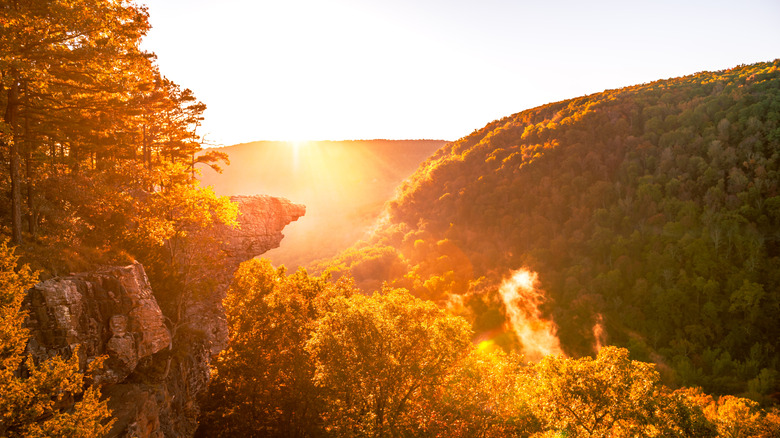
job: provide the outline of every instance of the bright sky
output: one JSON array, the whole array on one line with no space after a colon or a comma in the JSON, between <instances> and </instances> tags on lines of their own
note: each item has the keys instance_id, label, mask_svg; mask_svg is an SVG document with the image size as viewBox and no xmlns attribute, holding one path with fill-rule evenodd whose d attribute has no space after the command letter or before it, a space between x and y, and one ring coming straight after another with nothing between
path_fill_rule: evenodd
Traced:
<instances>
[{"instance_id":1,"label":"bright sky","mask_svg":"<svg viewBox=\"0 0 780 438\"><path fill-rule=\"evenodd\" d=\"M182 86L191 89L208 107L201 131L209 142L227 145L258 140L427 139L456 140L492 121L538 105L634 84L780 58L780 0L701 1L669 0L650 1L428 0L136 0L148 6L153 28L144 42L144 49L155 52L163 74Z\"/></svg>"}]
</instances>

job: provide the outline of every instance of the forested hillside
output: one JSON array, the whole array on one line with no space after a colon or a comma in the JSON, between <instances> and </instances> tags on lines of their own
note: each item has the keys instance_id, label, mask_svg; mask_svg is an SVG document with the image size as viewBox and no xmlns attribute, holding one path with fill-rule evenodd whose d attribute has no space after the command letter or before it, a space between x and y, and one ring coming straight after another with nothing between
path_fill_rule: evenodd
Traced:
<instances>
[{"instance_id":1,"label":"forested hillside","mask_svg":"<svg viewBox=\"0 0 780 438\"><path fill-rule=\"evenodd\" d=\"M373 290L383 281L409 288L417 296L439 301L469 317L478 335L488 336L505 329L506 309L497 289L500 282L521 266L538 273L538 287L546 293L541 312L554 321L564 352L574 356L590 354L599 342L627 347L635 359L655 362L670 385L702 386L707 392L745 394L767 402L780 391L780 326L780 60L639 85L546 105L500 119L439 150L403 186L400 194L389 206L386 219L371 244L356 247L317 267L351 273L365 290ZM504 333L495 340L506 348L515 348L519 341Z\"/></svg>"}]
</instances>

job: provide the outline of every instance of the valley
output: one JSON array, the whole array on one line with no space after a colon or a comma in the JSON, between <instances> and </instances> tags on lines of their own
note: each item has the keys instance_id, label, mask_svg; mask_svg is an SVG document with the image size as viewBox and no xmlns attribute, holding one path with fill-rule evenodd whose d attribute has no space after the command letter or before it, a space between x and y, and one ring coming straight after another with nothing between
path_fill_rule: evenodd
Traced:
<instances>
[{"instance_id":1,"label":"valley","mask_svg":"<svg viewBox=\"0 0 780 438\"><path fill-rule=\"evenodd\" d=\"M315 260L333 256L359 240L368 238L384 209L384 204L394 196L396 188L426 159L447 142L437 140L358 140L354 141L272 142L255 142L215 149L227 154L231 163L221 175L206 166L199 178L203 185L212 186L218 195L239 195L272 194L306 206L306 215L285 229L285 238L280 247L265 254L276 265L284 265L292 271Z\"/></svg>"}]
</instances>

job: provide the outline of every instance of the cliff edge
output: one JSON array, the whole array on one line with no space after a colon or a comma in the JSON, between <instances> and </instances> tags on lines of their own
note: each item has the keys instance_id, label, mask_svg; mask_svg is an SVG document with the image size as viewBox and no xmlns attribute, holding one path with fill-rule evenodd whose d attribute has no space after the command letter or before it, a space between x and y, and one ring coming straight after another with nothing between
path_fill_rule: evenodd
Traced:
<instances>
[{"instance_id":1,"label":"cliff edge","mask_svg":"<svg viewBox=\"0 0 780 438\"><path fill-rule=\"evenodd\" d=\"M234 265L231 274L240 263L278 247L284 236L282 232L285 226L305 215L306 207L300 204L295 204L284 198L275 197L264 195L253 195L251 196L231 196L230 199L239 205L238 228L220 227L221 238L224 243L224 251Z\"/></svg>"},{"instance_id":2,"label":"cliff edge","mask_svg":"<svg viewBox=\"0 0 780 438\"><path fill-rule=\"evenodd\" d=\"M285 199L266 196L239 196L231 199L239 205L239 228L220 227L217 232L228 262L219 277L219 286L207 296L187 300L184 305L184 320L175 325L160 307L142 265L137 262L127 266L106 268L97 271L53 278L38 284L29 290L24 305L29 315L27 324L31 334L27 350L37 361L57 355L69 356L78 351L82 371L96 358L107 356L103 369L93 377L101 387L117 420L109 436L120 437L190 437L197 426L198 397L208 386L210 359L227 345L228 334L221 302L233 273L240 263L281 245L283 227L305 214L305 207Z\"/></svg>"}]
</instances>

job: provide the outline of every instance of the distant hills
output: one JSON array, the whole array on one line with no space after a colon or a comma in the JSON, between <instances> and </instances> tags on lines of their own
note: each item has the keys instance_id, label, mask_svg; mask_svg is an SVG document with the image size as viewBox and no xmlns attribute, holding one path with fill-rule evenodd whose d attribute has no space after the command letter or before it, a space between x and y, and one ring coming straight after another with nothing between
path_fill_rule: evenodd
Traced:
<instances>
[{"instance_id":1,"label":"distant hills","mask_svg":"<svg viewBox=\"0 0 780 438\"><path fill-rule=\"evenodd\" d=\"M358 140L354 141L281 142L259 141L216 149L228 154L231 163L221 175L206 167L200 179L204 185L212 185L219 195L254 194L269 194L288 198L307 207L306 215L283 230L286 236L281 247L264 255L278 265L283 264L292 269L320 258L332 256L361 239L383 211L384 203L393 197L396 189L403 180L411 175L423 161L447 142L440 140Z\"/></svg>"},{"instance_id":2,"label":"distant hills","mask_svg":"<svg viewBox=\"0 0 780 438\"><path fill-rule=\"evenodd\" d=\"M438 150L400 188L374 238L319 266L350 272L367 291L386 281L448 306L469 317L478 333L494 333L506 327L505 309L497 285L514 270L524 267L539 273L539 287L547 293L542 309L556 324L563 349L572 356L590 354L601 341L628 348L635 359L656 362L668 383L703 387L707 392L745 394L760 400L780 392L780 128L780 60L644 84L553 103L506 117ZM505 336L501 344L510 349L517 341Z\"/></svg>"}]
</instances>

